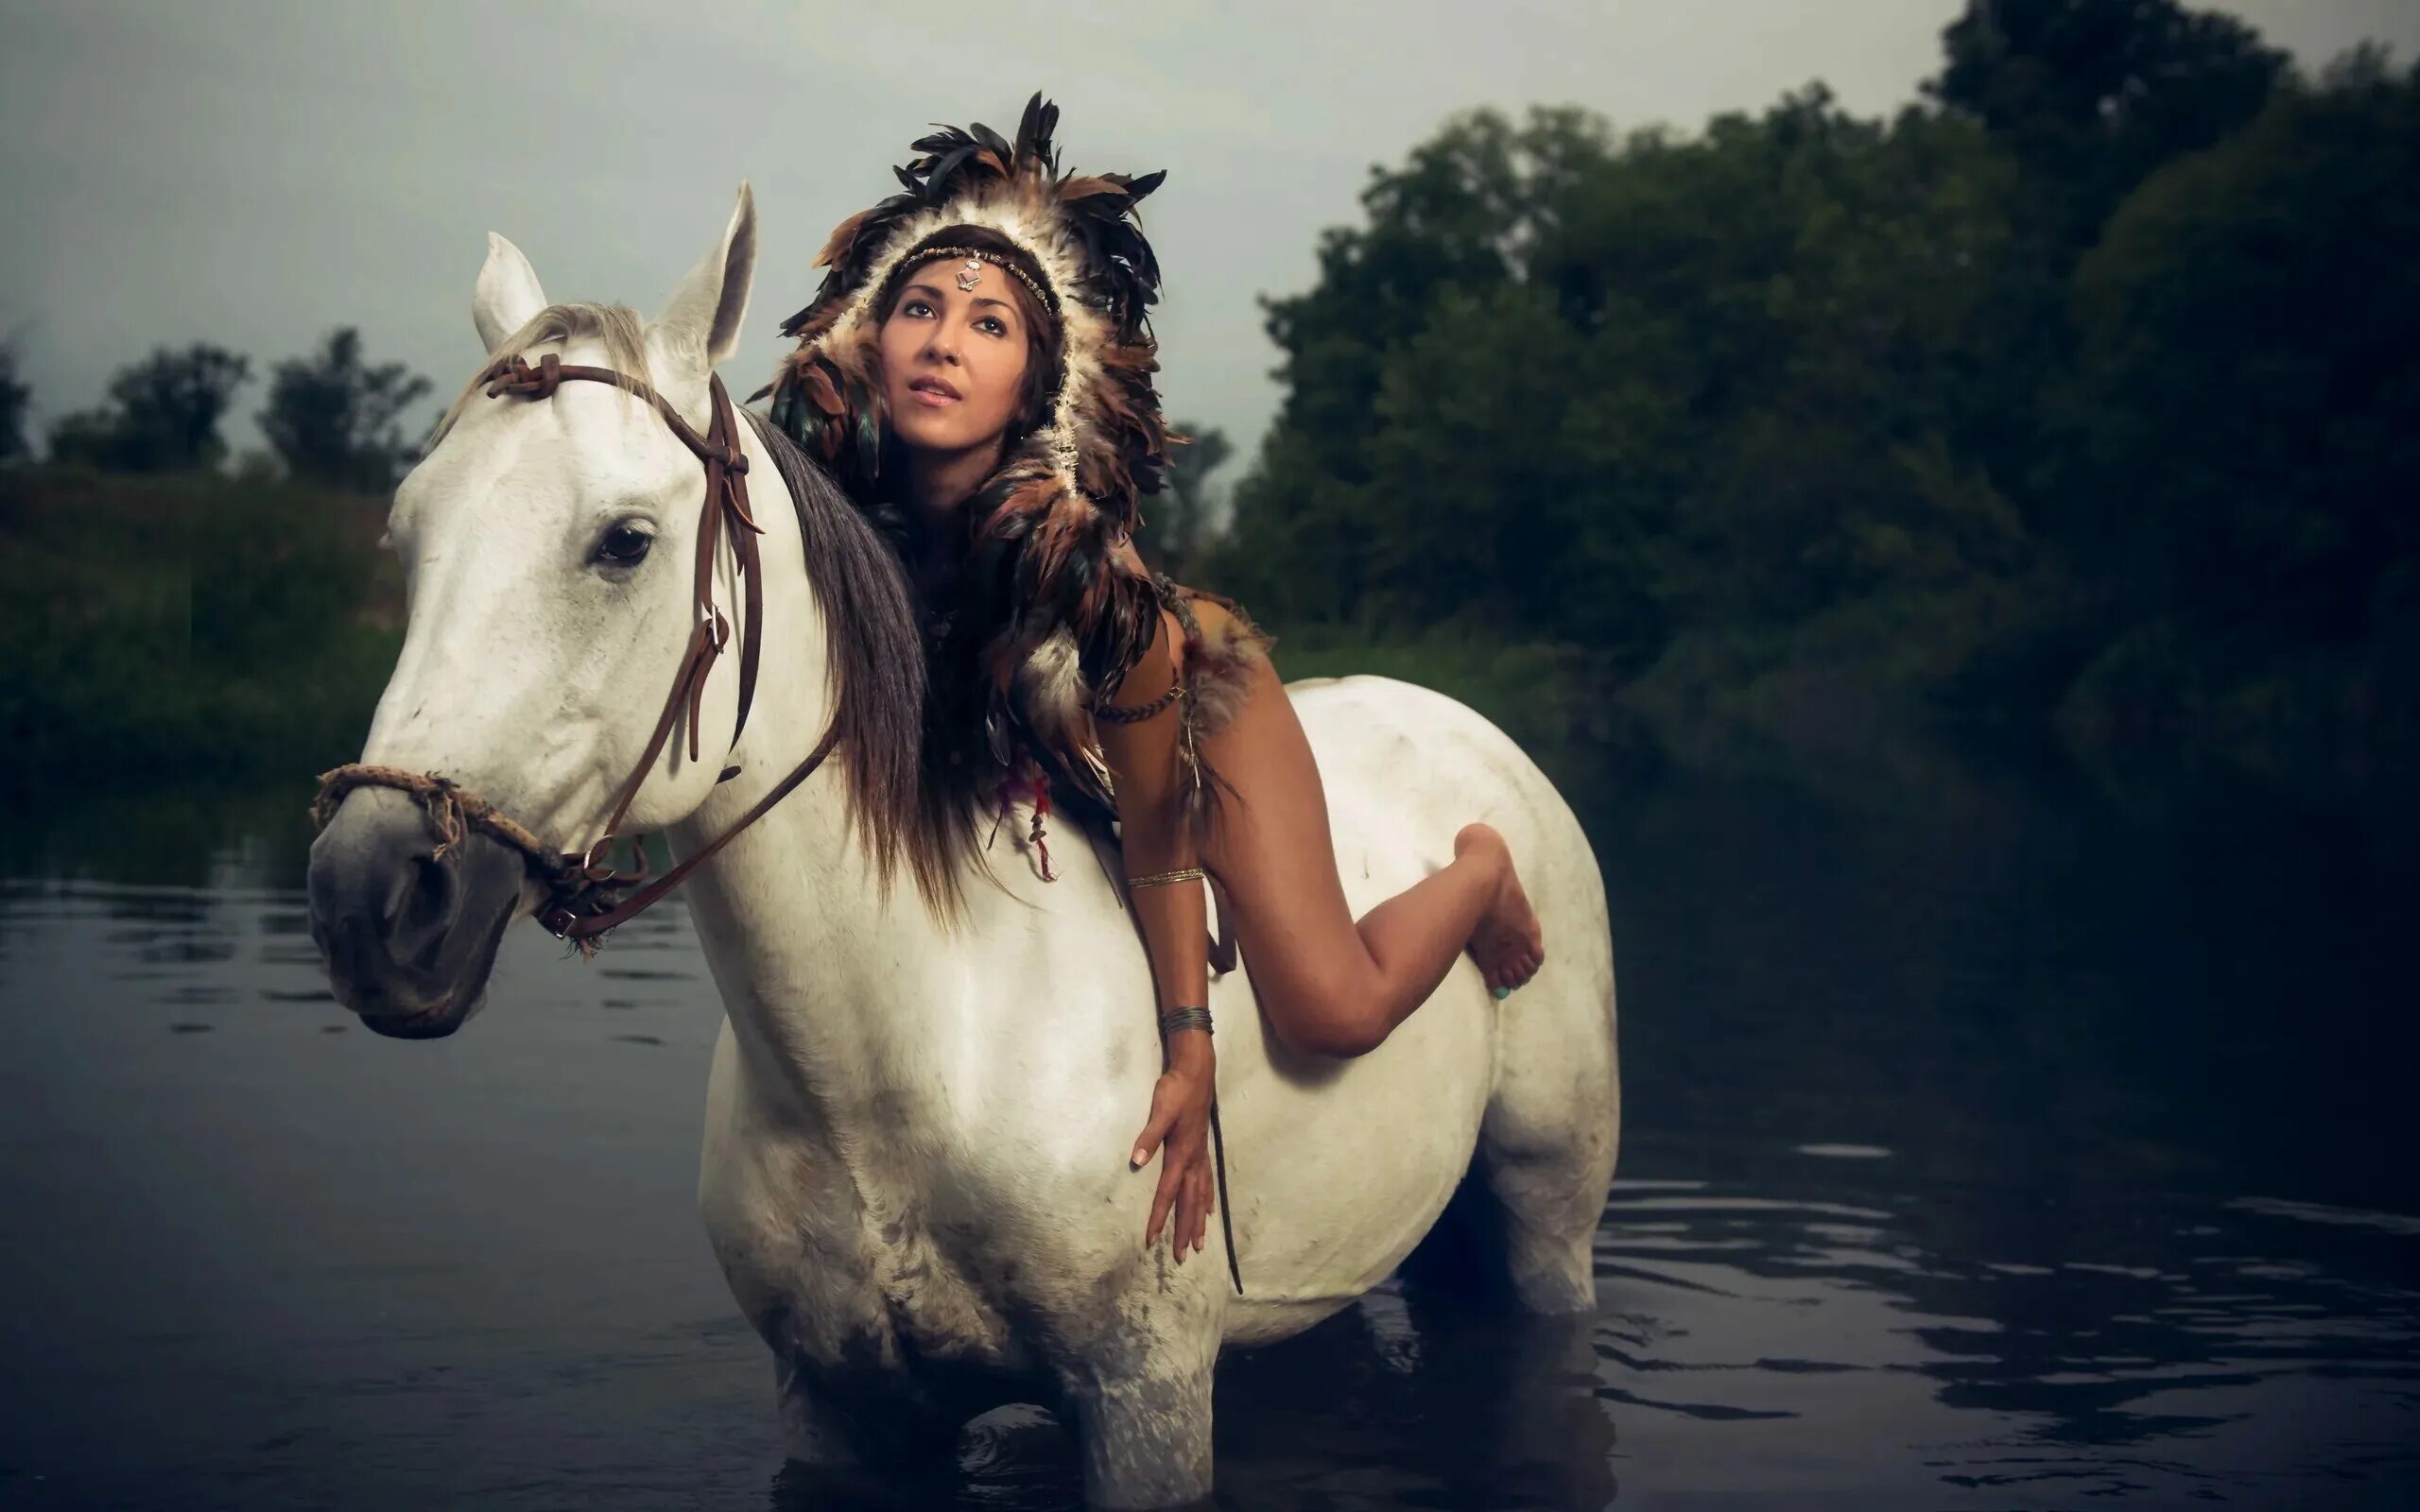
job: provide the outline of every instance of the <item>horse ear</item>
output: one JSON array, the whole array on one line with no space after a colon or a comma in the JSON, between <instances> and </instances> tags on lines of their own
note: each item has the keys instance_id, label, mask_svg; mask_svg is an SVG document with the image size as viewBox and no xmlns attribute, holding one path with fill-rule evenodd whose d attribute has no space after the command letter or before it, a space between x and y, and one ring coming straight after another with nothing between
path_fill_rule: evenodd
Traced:
<instances>
[{"instance_id":1,"label":"horse ear","mask_svg":"<svg viewBox=\"0 0 2420 1512\"><path fill-rule=\"evenodd\" d=\"M478 335L490 354L493 354L506 338L547 306L547 301L530 263L515 245L497 233L490 232L488 253L475 288L473 315Z\"/></svg>"},{"instance_id":2,"label":"horse ear","mask_svg":"<svg viewBox=\"0 0 2420 1512\"><path fill-rule=\"evenodd\" d=\"M751 184L744 180L739 187L735 208L716 249L685 276L669 299L651 335L670 358L698 373L709 372L735 350L750 299L756 250L757 222Z\"/></svg>"}]
</instances>

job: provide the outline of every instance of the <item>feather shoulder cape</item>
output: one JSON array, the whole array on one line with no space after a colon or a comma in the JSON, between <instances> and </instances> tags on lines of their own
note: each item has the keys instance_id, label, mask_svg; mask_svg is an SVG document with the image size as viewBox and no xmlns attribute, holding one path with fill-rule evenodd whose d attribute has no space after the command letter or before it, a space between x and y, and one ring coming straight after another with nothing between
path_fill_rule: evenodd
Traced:
<instances>
[{"instance_id":1,"label":"feather shoulder cape","mask_svg":"<svg viewBox=\"0 0 2420 1512\"><path fill-rule=\"evenodd\" d=\"M812 301L783 326L799 343L769 387L772 421L829 470L862 507L880 507L885 421L876 342L880 297L896 273L945 229L969 224L995 231L1028 256L1061 328L1063 356L1045 421L1020 440L960 509L959 574L948 605L937 605L938 660L954 660L972 673L954 716L975 721L999 765L1011 765L1021 742L1106 809L1113 796L1089 711L1150 644L1160 603L1150 576L1118 559L1140 519L1139 499L1161 487L1170 438L1153 385L1158 357L1148 314L1158 296L1159 270L1134 209L1165 175L1062 174L1053 137L1059 111L1035 94L1011 142L985 126L942 129L913 143L914 159L895 171L903 190L838 225L817 260L827 272Z\"/></svg>"}]
</instances>

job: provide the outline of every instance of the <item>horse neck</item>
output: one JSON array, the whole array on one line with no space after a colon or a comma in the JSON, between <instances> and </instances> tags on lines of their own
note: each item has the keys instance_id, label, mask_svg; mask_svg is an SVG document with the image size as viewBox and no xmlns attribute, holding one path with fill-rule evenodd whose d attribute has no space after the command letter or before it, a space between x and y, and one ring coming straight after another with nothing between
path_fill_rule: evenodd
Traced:
<instances>
[{"instance_id":1,"label":"horse neck","mask_svg":"<svg viewBox=\"0 0 2420 1512\"><path fill-rule=\"evenodd\" d=\"M901 963L932 963L959 948L928 915L904 865L887 884L877 876L849 811L844 751L830 759L700 868L683 889L753 1086L789 1100L812 1122L841 1127L856 1121L851 1109L882 1096L888 1083L910 1074L918 1047L945 1042L961 1003L935 994L902 994L895 984ZM720 836L817 746L833 713L826 675L827 625L804 568L798 511L760 438L742 424L752 480L758 491L765 613L759 682L738 760L742 776L722 784L695 814L667 832L676 856L689 856ZM736 654L719 660L713 677L736 677Z\"/></svg>"}]
</instances>

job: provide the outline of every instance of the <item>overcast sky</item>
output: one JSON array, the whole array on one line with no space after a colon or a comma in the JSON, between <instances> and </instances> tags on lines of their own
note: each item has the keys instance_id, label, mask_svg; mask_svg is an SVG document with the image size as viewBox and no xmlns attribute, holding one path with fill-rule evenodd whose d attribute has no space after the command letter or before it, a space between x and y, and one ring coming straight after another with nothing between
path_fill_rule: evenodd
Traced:
<instances>
[{"instance_id":1,"label":"overcast sky","mask_svg":"<svg viewBox=\"0 0 2420 1512\"><path fill-rule=\"evenodd\" d=\"M1397 163L1454 112L1576 102L1628 127L1659 122L1688 128L1820 78L1853 111L1879 114L1913 98L1960 0L1397 0L1393 4L1244 3L847 5L424 0L380 5L221 0L0 0L0 332L14 335L41 429L59 411L95 404L110 370L161 344L211 340L254 357L230 439L251 445L267 368L344 323L359 326L372 360L403 359L449 394L480 362L467 306L490 229L527 252L551 297L628 301L649 313L720 232L739 180L752 179L763 226L750 335L723 372L743 396L769 376L783 346L776 327L811 294L809 261L835 222L891 191L890 171L929 122L984 121L1008 133L1035 88L1058 100L1065 166L1170 175L1145 211L1167 284L1159 329L1168 409L1253 443L1278 402L1255 296L1307 286L1320 229L1355 220L1371 165ZM2226 6L2310 64L2375 36L2406 60L2420 50L2420 0L2251 0Z\"/></svg>"}]
</instances>

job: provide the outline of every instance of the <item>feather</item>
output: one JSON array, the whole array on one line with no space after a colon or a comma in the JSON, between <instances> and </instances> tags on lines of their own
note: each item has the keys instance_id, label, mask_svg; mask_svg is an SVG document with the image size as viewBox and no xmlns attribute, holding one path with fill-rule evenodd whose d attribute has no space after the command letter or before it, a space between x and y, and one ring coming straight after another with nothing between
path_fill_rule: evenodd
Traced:
<instances>
[{"instance_id":1,"label":"feather","mask_svg":"<svg viewBox=\"0 0 2420 1512\"><path fill-rule=\"evenodd\" d=\"M985 125L935 127L910 144L911 161L893 169L899 191L836 227L816 263L827 271L812 301L781 328L800 344L772 384L774 422L823 460L870 517L882 507L878 475L884 429L877 354L869 316L883 283L908 265L916 240L969 217L1025 242L1061 314L1068 353L1052 424L1026 440L955 513L962 533L959 575L945 602L930 607L935 714L949 748L1003 763L1022 745L1081 792L1106 803L1106 772L1098 771L1083 689L1133 664L1157 629L1158 602L1153 579L1118 561L1115 550L1140 522L1139 497L1162 487L1170 439L1152 378L1159 367L1148 315L1159 297L1160 267L1140 225L1136 205L1163 184L1165 172L1061 174L1057 106L1036 91L1024 105L1012 140Z\"/></svg>"}]
</instances>

